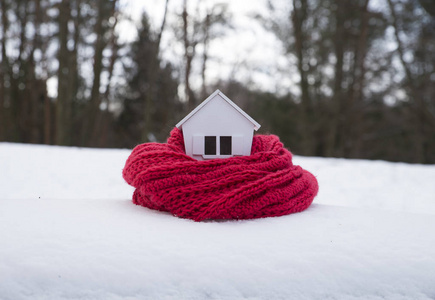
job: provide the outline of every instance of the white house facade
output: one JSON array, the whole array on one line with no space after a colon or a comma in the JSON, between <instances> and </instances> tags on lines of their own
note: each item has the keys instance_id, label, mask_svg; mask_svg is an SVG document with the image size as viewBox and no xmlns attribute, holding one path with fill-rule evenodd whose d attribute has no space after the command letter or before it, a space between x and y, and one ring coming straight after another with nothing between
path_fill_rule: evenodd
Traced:
<instances>
[{"instance_id":1,"label":"white house facade","mask_svg":"<svg viewBox=\"0 0 435 300\"><path fill-rule=\"evenodd\" d=\"M239 155L250 155L254 130L258 130L261 126L220 91L218 89L212 94L182 120L175 126L182 130L185 146L186 154L198 160L221 158L227 158Z\"/></svg>"}]
</instances>

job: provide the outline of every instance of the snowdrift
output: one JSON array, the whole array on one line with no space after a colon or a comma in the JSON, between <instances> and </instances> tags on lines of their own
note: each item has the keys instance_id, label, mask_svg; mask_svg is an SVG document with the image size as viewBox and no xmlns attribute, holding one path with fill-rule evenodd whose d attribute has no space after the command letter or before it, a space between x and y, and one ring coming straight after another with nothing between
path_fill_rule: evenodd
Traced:
<instances>
[{"instance_id":1,"label":"snowdrift","mask_svg":"<svg viewBox=\"0 0 435 300\"><path fill-rule=\"evenodd\" d=\"M303 212L282 217L242 221L203 222L197 223L131 204L133 189L124 182L121 176L122 168L131 150L99 150L0 143L0 299L295 299L435 299L435 167L373 161L295 157L293 161L316 175L320 186L320 191L312 206Z\"/></svg>"}]
</instances>

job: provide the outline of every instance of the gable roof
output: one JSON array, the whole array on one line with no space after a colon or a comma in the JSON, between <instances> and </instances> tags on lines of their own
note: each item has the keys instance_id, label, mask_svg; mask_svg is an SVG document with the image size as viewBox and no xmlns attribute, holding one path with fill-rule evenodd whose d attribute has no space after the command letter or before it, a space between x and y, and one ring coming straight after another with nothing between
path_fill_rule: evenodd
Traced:
<instances>
[{"instance_id":1,"label":"gable roof","mask_svg":"<svg viewBox=\"0 0 435 300\"><path fill-rule=\"evenodd\" d=\"M213 93L205 100L193 110L177 124L176 125L177 128L179 128L188 120L200 110L217 95L221 96L221 97L237 111L254 125L254 128L256 131L262 126L258 123L233 102L224 94L218 89Z\"/></svg>"}]
</instances>

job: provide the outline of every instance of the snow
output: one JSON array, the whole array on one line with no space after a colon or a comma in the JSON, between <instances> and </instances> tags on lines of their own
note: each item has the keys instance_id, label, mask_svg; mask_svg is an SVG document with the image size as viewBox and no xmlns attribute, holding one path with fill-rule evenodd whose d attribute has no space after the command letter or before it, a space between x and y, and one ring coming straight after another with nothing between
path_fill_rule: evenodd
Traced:
<instances>
[{"instance_id":1,"label":"snow","mask_svg":"<svg viewBox=\"0 0 435 300\"><path fill-rule=\"evenodd\" d=\"M262 299L435 299L435 184L435 166L415 165L374 161L296 157L293 162L311 171L319 179L320 191L312 206L304 212L283 217L241 221L213 221L197 223L134 205L130 201L133 190L122 180L121 171L131 150L102 150L0 143L0 300L40 299Z\"/></svg>"}]
</instances>

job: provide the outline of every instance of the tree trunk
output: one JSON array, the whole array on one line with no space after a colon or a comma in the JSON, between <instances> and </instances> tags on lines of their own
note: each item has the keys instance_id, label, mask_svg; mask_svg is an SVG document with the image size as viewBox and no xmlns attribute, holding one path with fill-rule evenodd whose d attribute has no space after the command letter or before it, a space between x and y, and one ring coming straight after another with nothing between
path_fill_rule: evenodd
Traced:
<instances>
[{"instance_id":1,"label":"tree trunk","mask_svg":"<svg viewBox=\"0 0 435 300\"><path fill-rule=\"evenodd\" d=\"M211 14L207 13L204 26L204 32L203 49L204 47L203 53L203 57L201 74L202 80L201 99L203 100L207 97L206 82L206 66L208 58L208 54L209 34L210 22Z\"/></svg>"},{"instance_id":2,"label":"tree trunk","mask_svg":"<svg viewBox=\"0 0 435 300\"><path fill-rule=\"evenodd\" d=\"M13 64L13 68L11 70L11 88L12 94L10 100L11 111L13 126L11 126L13 133L13 141L19 142L25 140L26 130L26 123L28 119L28 100L25 94L28 87L26 85L27 67L24 54L27 43L26 27L28 16L28 9L26 1L20 0L22 1L17 1L17 15L19 19L18 23L19 33L18 57ZM15 73L14 70L18 70Z\"/></svg>"},{"instance_id":3,"label":"tree trunk","mask_svg":"<svg viewBox=\"0 0 435 300\"><path fill-rule=\"evenodd\" d=\"M355 50L355 79L353 85L350 90L352 94L349 98L351 110L350 114L349 123L346 127L351 128L351 137L353 141L350 152L350 156L356 158L363 158L362 147L363 123L364 122L363 117L364 112L363 109L363 93L364 81L366 70L365 65L365 61L367 53L367 45L369 13L368 6L370 0L365 0L362 9L362 13L361 30L358 39L357 47Z\"/></svg>"},{"instance_id":4,"label":"tree trunk","mask_svg":"<svg viewBox=\"0 0 435 300\"><path fill-rule=\"evenodd\" d=\"M184 0L183 5L183 11L182 15L183 25L183 32L184 52L185 68L184 72L185 94L185 99L187 103L188 111L194 110L195 105L195 101L192 90L190 84L190 77L192 61L195 53L195 49L196 43L191 41L190 42L189 34L188 30L189 24L187 9L187 0Z\"/></svg>"},{"instance_id":5,"label":"tree trunk","mask_svg":"<svg viewBox=\"0 0 435 300\"><path fill-rule=\"evenodd\" d=\"M33 40L33 46L29 58L28 72L29 76L30 86L29 90L32 92L28 100L31 101L30 106L30 132L31 130L30 141L32 143L40 143L41 139L41 129L39 120L40 102L41 93L44 92L41 88L41 85L46 81L37 80L35 73L35 59L34 54L36 49L41 49L41 45L42 43L40 33L40 27L42 20L42 16L40 6L40 0L34 0L35 8L34 12L35 14L34 24L35 32Z\"/></svg>"},{"instance_id":6,"label":"tree trunk","mask_svg":"<svg viewBox=\"0 0 435 300\"><path fill-rule=\"evenodd\" d=\"M50 145L52 143L51 134L52 130L51 126L52 122L52 117L50 98L45 96L44 101L44 144Z\"/></svg>"},{"instance_id":7,"label":"tree trunk","mask_svg":"<svg viewBox=\"0 0 435 300\"><path fill-rule=\"evenodd\" d=\"M98 0L98 16L96 21L94 33L95 33L97 37L94 45L93 70L94 75L93 80L91 91L90 102L90 114L87 119L90 121L89 128L85 128L85 132L90 131L90 140L87 141L88 145L96 146L97 144L99 129L101 125L102 119L100 107L101 101L100 89L101 81L101 75L103 68L102 60L103 56L103 51L105 47L104 36L104 31L103 22L106 14L104 10L105 0Z\"/></svg>"},{"instance_id":8,"label":"tree trunk","mask_svg":"<svg viewBox=\"0 0 435 300\"><path fill-rule=\"evenodd\" d=\"M150 142L149 135L152 131L152 117L154 109L154 99L156 94L157 86L157 81L160 71L159 60L160 46L162 35L166 25L167 12L168 8L169 0L166 0L163 18L158 35L153 48L153 53L150 58L150 65L148 69L149 86L146 91L145 99L144 112L144 127L142 130L142 142Z\"/></svg>"},{"instance_id":9,"label":"tree trunk","mask_svg":"<svg viewBox=\"0 0 435 300\"><path fill-rule=\"evenodd\" d=\"M297 60L297 66L300 77L301 99L301 133L302 138L301 143L302 155L312 155L314 152L313 138L312 125L310 121L311 107L312 106L309 91L309 86L307 78L307 64L304 58L304 44L306 37L304 30L304 25L307 15L308 5L306 0L293 0L293 8L292 19L295 41L295 49Z\"/></svg>"},{"instance_id":10,"label":"tree trunk","mask_svg":"<svg viewBox=\"0 0 435 300\"><path fill-rule=\"evenodd\" d=\"M0 140L6 140L6 133L8 129L9 125L6 118L5 107L6 103L11 100L9 100L9 89L6 81L10 80L9 75L10 74L9 59L7 55L7 33L9 25L7 14L8 8L5 0L0 0L1 25L2 35L1 45L2 49L1 51L2 57L0 64L0 128Z\"/></svg>"},{"instance_id":11,"label":"tree trunk","mask_svg":"<svg viewBox=\"0 0 435 300\"><path fill-rule=\"evenodd\" d=\"M109 44L111 47L111 51L112 51L109 64L108 71L108 81L104 95L102 100L104 105L103 116L99 132L99 136L98 147L108 147L107 143L108 137L107 131L109 127L108 123L111 119L108 117L109 111L109 106L110 102L109 100L111 96L111 85L115 63L118 58L118 51L119 47L117 37L115 31L116 26L117 22L117 17L113 26L111 30L111 38ZM115 12L113 12L112 15L115 16Z\"/></svg>"},{"instance_id":12,"label":"tree trunk","mask_svg":"<svg viewBox=\"0 0 435 300\"><path fill-rule=\"evenodd\" d=\"M334 47L335 47L335 55L336 59L333 92L332 100L330 105L331 109L329 124L330 123L326 147L326 156L332 156L341 155L343 154L343 150L342 146L338 146L339 138L343 139L343 136L339 137L341 123L340 119L342 111L343 101L343 94L342 90L343 74L344 44L344 3L341 1L337 1L337 6L335 14L336 25Z\"/></svg>"},{"instance_id":13,"label":"tree trunk","mask_svg":"<svg viewBox=\"0 0 435 300\"><path fill-rule=\"evenodd\" d=\"M74 32L72 37L73 45L74 45L72 50L69 50L69 61L70 79L68 83L68 96L67 100L68 106L71 110L70 115L70 124L71 128L81 128L79 125L80 117L87 117L85 116L78 116L76 106L77 97L80 86L79 73L79 69L78 56L79 58L78 49L81 38L81 25L83 21L81 9L82 5L82 0L75 0L70 3L75 5L76 14L73 20L74 27ZM76 145L80 144L81 136L83 134L83 130L74 130L72 133L71 140L72 144Z\"/></svg>"},{"instance_id":14,"label":"tree trunk","mask_svg":"<svg viewBox=\"0 0 435 300\"><path fill-rule=\"evenodd\" d=\"M58 73L58 92L56 104L56 114L55 143L58 145L70 145L70 114L71 112L68 99L70 97L69 93L69 81L70 77L69 62L69 52L67 46L69 30L68 29L68 23L70 19L70 5L69 0L63 0L59 5L59 43L58 60L59 64Z\"/></svg>"}]
</instances>

